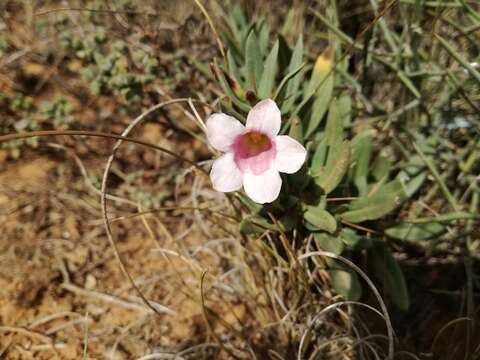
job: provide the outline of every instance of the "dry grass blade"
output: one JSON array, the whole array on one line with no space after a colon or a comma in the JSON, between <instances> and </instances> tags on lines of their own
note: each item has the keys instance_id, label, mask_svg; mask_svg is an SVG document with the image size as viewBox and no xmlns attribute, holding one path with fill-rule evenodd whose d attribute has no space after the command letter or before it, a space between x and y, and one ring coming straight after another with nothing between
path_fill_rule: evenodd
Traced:
<instances>
[{"instance_id":1,"label":"dry grass blade","mask_svg":"<svg viewBox=\"0 0 480 360\"><path fill-rule=\"evenodd\" d=\"M45 130L43 131L34 131L22 133L3 135L0 136L0 143L15 140L21 140L36 137L59 136L88 136L104 138L116 139L120 141L124 141L151 148L165 153L194 167L202 173L208 176L208 173L194 162L181 156L174 152L162 147L143 141L134 138L108 133L80 130Z\"/></svg>"},{"instance_id":2,"label":"dry grass blade","mask_svg":"<svg viewBox=\"0 0 480 360\"><path fill-rule=\"evenodd\" d=\"M393 360L394 354L394 334L393 329L388 310L379 292L373 283L367 275L357 266L349 260L341 256L339 256L333 253L322 251L314 251L303 254L297 260L302 260L307 259L311 257L317 256L326 257L340 261L352 269L360 275L368 285L377 299L381 308L386 325L387 329L388 343L388 359ZM299 348L298 356L298 360L301 360L301 348Z\"/></svg>"},{"instance_id":3,"label":"dry grass blade","mask_svg":"<svg viewBox=\"0 0 480 360\"><path fill-rule=\"evenodd\" d=\"M126 268L125 263L114 241L109 219L107 213L107 187L108 179L111 167L115 158L116 153L123 142L121 138L115 143L110 156L107 161L104 172L101 184L101 207L104 224L108 239L114 251L117 260L123 273L128 279L135 290L146 305L159 315L161 314L146 298L140 289L136 285L132 277ZM191 99L183 99L173 99L157 104L141 114L123 131L122 136L128 136L131 131L140 124L150 114L168 105L183 102L191 101ZM187 161L192 165L199 169L202 169L192 161ZM168 151L167 153L173 153L172 151ZM206 174L205 170L202 171ZM177 154L175 157L179 157Z\"/></svg>"}]
</instances>

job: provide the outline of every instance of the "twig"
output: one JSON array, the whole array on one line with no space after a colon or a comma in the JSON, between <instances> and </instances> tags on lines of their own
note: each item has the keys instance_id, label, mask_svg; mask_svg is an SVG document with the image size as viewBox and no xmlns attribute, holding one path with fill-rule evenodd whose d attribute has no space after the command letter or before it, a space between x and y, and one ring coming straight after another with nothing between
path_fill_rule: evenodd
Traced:
<instances>
[{"instance_id":1,"label":"twig","mask_svg":"<svg viewBox=\"0 0 480 360\"><path fill-rule=\"evenodd\" d=\"M93 298L109 303L123 307L129 309L143 311L148 311L152 310L141 304L132 302L119 298L115 296L95 291L91 291L83 289L75 285L71 284L61 284L60 286L66 290L76 294L82 296ZM151 307L154 307L156 313L161 312L171 315L176 315L176 312L160 304L152 302Z\"/></svg>"}]
</instances>

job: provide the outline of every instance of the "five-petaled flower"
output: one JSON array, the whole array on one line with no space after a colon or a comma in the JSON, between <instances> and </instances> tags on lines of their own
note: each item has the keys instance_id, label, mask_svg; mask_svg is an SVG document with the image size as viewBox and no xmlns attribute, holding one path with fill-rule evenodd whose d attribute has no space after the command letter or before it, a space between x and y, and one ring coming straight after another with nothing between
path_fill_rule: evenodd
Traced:
<instances>
[{"instance_id":1,"label":"five-petaled flower","mask_svg":"<svg viewBox=\"0 0 480 360\"><path fill-rule=\"evenodd\" d=\"M300 143L288 136L278 136L281 125L281 113L275 102L269 98L256 104L249 112L245 126L236 119L223 113L214 113L207 120L207 138L212 147L226 153L214 161L210 175L215 190L222 192L238 191L243 186L246 193L253 201L260 204L273 202L278 196L281 188L282 182L279 172L291 174L297 172L305 161L306 157L306 150Z\"/></svg>"}]
</instances>

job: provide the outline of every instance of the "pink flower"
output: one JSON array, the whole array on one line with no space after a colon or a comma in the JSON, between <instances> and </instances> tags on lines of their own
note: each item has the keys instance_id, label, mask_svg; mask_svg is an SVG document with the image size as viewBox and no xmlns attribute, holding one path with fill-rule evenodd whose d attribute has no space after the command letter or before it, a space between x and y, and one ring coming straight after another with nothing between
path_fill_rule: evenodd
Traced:
<instances>
[{"instance_id":1,"label":"pink flower","mask_svg":"<svg viewBox=\"0 0 480 360\"><path fill-rule=\"evenodd\" d=\"M279 172L288 173L295 173L300 169L306 158L306 150L300 143L288 136L278 136L281 125L281 113L275 102L269 98L256 104L247 115L246 127L234 118L222 113L214 113L207 119L207 138L212 147L225 153L214 161L210 175L215 190L222 192L230 192L239 190L243 186L246 193L253 201L260 204L273 202L278 196L281 188L282 182Z\"/></svg>"}]
</instances>

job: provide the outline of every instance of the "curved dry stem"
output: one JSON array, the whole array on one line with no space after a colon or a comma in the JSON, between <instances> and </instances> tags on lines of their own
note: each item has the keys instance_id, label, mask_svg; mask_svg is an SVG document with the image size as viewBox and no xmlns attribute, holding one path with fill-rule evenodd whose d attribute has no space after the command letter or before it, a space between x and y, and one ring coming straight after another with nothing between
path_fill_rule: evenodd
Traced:
<instances>
[{"instance_id":1,"label":"curved dry stem","mask_svg":"<svg viewBox=\"0 0 480 360\"><path fill-rule=\"evenodd\" d=\"M150 108L137 117L123 132L121 136L115 144L109 157L106 164L102 180L101 191L101 207L104 224L108 240L114 251L116 259L119 263L121 270L127 278L144 303L158 315L161 315L155 307L148 300L143 294L141 290L136 285L133 278L126 268L125 263L114 241L109 219L107 213L107 197L106 195L108 179L111 167L115 158L116 153L122 144L123 142L123 137L125 137L150 114L164 107L164 106L181 102L187 102L191 99L182 98L180 99L173 99L158 104ZM164 152L173 156L178 159L181 159L201 170L205 175L207 172L192 161L184 159L183 157L169 150L161 148Z\"/></svg>"},{"instance_id":2,"label":"curved dry stem","mask_svg":"<svg viewBox=\"0 0 480 360\"><path fill-rule=\"evenodd\" d=\"M305 341L310 331L319 318L327 312L331 310L336 309L341 306L346 305L356 305L365 307L374 312L384 319L385 319L384 315L381 312L367 304L359 302L353 301L342 301L330 305L321 310L310 322L307 328L302 335L299 346L298 353L298 360L301 360L302 351Z\"/></svg>"},{"instance_id":3,"label":"curved dry stem","mask_svg":"<svg viewBox=\"0 0 480 360\"><path fill-rule=\"evenodd\" d=\"M387 328L388 344L388 355L387 359L393 360L394 352L394 334L393 329L388 311L386 306L379 292L373 283L367 275L357 266L349 260L343 257L330 252L320 251L315 251L307 253L300 256L298 260L308 259L308 258L316 256L321 256L330 258L341 261L343 263L348 266L360 275L368 285L374 294L378 301L382 311L386 324ZM301 347L299 347L298 360L301 360Z\"/></svg>"},{"instance_id":4,"label":"curved dry stem","mask_svg":"<svg viewBox=\"0 0 480 360\"><path fill-rule=\"evenodd\" d=\"M227 214L222 213L218 211L213 211L212 209L192 206L190 207L187 206L183 207L163 207L155 209L142 211L134 213L127 215L125 215L110 219L111 222L114 222L133 218L144 215L151 214L164 211L203 211L223 218L233 223L238 223L237 219Z\"/></svg>"},{"instance_id":5,"label":"curved dry stem","mask_svg":"<svg viewBox=\"0 0 480 360\"><path fill-rule=\"evenodd\" d=\"M431 351L433 354L433 351L436 345L437 341L446 329L452 325L462 321L472 321L472 319L468 317L461 317L450 321L441 328L437 333L432 343L430 352Z\"/></svg>"},{"instance_id":6,"label":"curved dry stem","mask_svg":"<svg viewBox=\"0 0 480 360\"><path fill-rule=\"evenodd\" d=\"M422 360L419 357L410 352L406 351L398 351L400 352L396 352L395 355L405 355L409 356L415 360Z\"/></svg>"},{"instance_id":7,"label":"curved dry stem","mask_svg":"<svg viewBox=\"0 0 480 360\"><path fill-rule=\"evenodd\" d=\"M218 46L219 50L221 54L222 58L225 58L225 54L224 47L219 35L213 22L209 14L203 5L200 1L201 0L194 0L195 3L205 17L213 33Z\"/></svg>"},{"instance_id":8,"label":"curved dry stem","mask_svg":"<svg viewBox=\"0 0 480 360\"><path fill-rule=\"evenodd\" d=\"M26 139L34 137L61 136L88 136L104 138L116 139L120 141L124 141L151 148L165 153L175 158L191 165L204 174L208 176L208 172L199 166L193 161L183 157L174 152L162 147L144 141L129 137L115 134L100 132L80 130L46 130L42 131L35 131L22 133L3 135L0 136L0 143L8 141Z\"/></svg>"}]
</instances>

